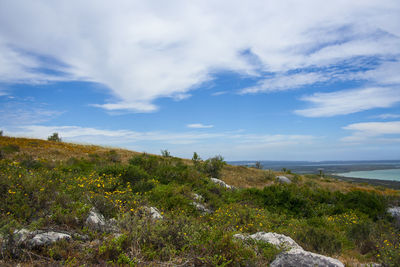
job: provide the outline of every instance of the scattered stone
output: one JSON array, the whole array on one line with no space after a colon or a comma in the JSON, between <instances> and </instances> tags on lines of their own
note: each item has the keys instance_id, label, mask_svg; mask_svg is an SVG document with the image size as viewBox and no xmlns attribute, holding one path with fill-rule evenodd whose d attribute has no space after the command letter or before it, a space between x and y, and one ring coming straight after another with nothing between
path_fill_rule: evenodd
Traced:
<instances>
[{"instance_id":1,"label":"scattered stone","mask_svg":"<svg viewBox=\"0 0 400 267\"><path fill-rule=\"evenodd\" d=\"M291 184L292 182L290 179L285 176L277 176L276 178L279 183L286 184Z\"/></svg>"},{"instance_id":2,"label":"scattered stone","mask_svg":"<svg viewBox=\"0 0 400 267\"><path fill-rule=\"evenodd\" d=\"M280 234L274 233L268 232L270 233L262 232L258 232L254 234L249 236L245 236L241 234L237 234L233 237L240 239L245 240L250 238L255 240L260 241L266 242L276 246L282 249L288 250L293 249L302 249L302 247L296 243L293 239L287 236Z\"/></svg>"},{"instance_id":3,"label":"scattered stone","mask_svg":"<svg viewBox=\"0 0 400 267\"><path fill-rule=\"evenodd\" d=\"M195 201L196 200L202 202L204 200L202 196L196 193L193 193L193 197Z\"/></svg>"},{"instance_id":4,"label":"scattered stone","mask_svg":"<svg viewBox=\"0 0 400 267\"><path fill-rule=\"evenodd\" d=\"M94 208L92 208L89 213L85 223L85 227L86 226L90 229L98 231L105 231L107 227L106 221L105 217L101 214Z\"/></svg>"},{"instance_id":5,"label":"scattered stone","mask_svg":"<svg viewBox=\"0 0 400 267\"><path fill-rule=\"evenodd\" d=\"M163 216L162 216L160 211L157 208L153 207L145 207L145 209L150 215L154 220L163 219Z\"/></svg>"},{"instance_id":6,"label":"scattered stone","mask_svg":"<svg viewBox=\"0 0 400 267\"><path fill-rule=\"evenodd\" d=\"M37 234L31 239L27 241L27 243L28 247L32 248L44 246L51 244L60 240L72 240L71 235L66 234L57 232L49 231L51 232L48 232Z\"/></svg>"},{"instance_id":7,"label":"scattered stone","mask_svg":"<svg viewBox=\"0 0 400 267\"><path fill-rule=\"evenodd\" d=\"M234 189L234 187L227 184L223 181L219 179L215 178L211 178L211 180L212 182L228 189Z\"/></svg>"},{"instance_id":8,"label":"scattered stone","mask_svg":"<svg viewBox=\"0 0 400 267\"><path fill-rule=\"evenodd\" d=\"M291 249L291 250L283 252L277 256L277 258L269 265L272 267L307 267L311 266L326 267L344 267L343 263L336 259L318 254L306 251L302 249Z\"/></svg>"},{"instance_id":9,"label":"scattered stone","mask_svg":"<svg viewBox=\"0 0 400 267\"><path fill-rule=\"evenodd\" d=\"M28 239L29 235L31 235L31 232L29 230L22 228L24 229L16 230L15 231L14 230L13 237L15 244L19 245L25 243Z\"/></svg>"},{"instance_id":10,"label":"scattered stone","mask_svg":"<svg viewBox=\"0 0 400 267\"><path fill-rule=\"evenodd\" d=\"M89 213L85 223L85 226L92 230L104 232L117 232L119 231L117 221L113 218L109 220L106 220L105 217L94 208L92 208Z\"/></svg>"},{"instance_id":11,"label":"scattered stone","mask_svg":"<svg viewBox=\"0 0 400 267\"><path fill-rule=\"evenodd\" d=\"M394 207L388 208L387 212L393 217L394 217L399 224L400 224L400 207L398 206Z\"/></svg>"},{"instance_id":12,"label":"scattered stone","mask_svg":"<svg viewBox=\"0 0 400 267\"><path fill-rule=\"evenodd\" d=\"M206 213L211 214L212 212L211 210L206 208L203 204L196 202L192 202L192 205L199 211L203 213Z\"/></svg>"}]
</instances>

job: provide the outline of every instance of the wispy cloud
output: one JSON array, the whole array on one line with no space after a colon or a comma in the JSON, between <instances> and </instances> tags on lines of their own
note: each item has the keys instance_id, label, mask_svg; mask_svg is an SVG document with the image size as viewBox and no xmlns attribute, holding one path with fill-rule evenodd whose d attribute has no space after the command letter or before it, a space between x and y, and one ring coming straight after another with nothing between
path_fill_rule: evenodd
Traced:
<instances>
[{"instance_id":1,"label":"wispy cloud","mask_svg":"<svg viewBox=\"0 0 400 267\"><path fill-rule=\"evenodd\" d=\"M195 124L191 124L185 125L189 128L201 129L208 128L212 128L215 126L211 125L206 125L199 123L193 123Z\"/></svg>"},{"instance_id":2,"label":"wispy cloud","mask_svg":"<svg viewBox=\"0 0 400 267\"><path fill-rule=\"evenodd\" d=\"M400 102L400 92L399 88L381 87L374 87L369 88L346 90L328 93L316 93L312 95L303 97L301 100L312 103L310 108L296 110L295 113L306 117L329 117L337 115L344 115L366 110L373 108L388 108Z\"/></svg>"},{"instance_id":3,"label":"wispy cloud","mask_svg":"<svg viewBox=\"0 0 400 267\"><path fill-rule=\"evenodd\" d=\"M0 81L11 83L32 83L75 79L100 83L108 87L115 101L105 103L93 103L98 107L108 110L127 110L139 112L149 112L157 110L154 100L161 97L180 99L188 96L188 92L203 83L213 79L213 74L223 69L246 75L252 75L262 78L263 73L272 73L278 76L271 80L266 80L244 92L250 93L290 89L326 80L326 76L317 73L291 74L291 71L302 70L309 72L315 67L322 69L336 63L360 57L371 57L392 58L400 55L399 2L394 0L339 1L323 2L316 0L302 2L290 1L261 2L257 0L241 1L211 1L185 2L172 0L165 4L158 1L133 1L121 0L116 3L102 0L52 2L43 0L33 1L16 0L0 2ZM61 66L54 64L49 58L62 63ZM46 69L57 71L51 74ZM378 74L371 74L380 79Z\"/></svg>"},{"instance_id":4,"label":"wispy cloud","mask_svg":"<svg viewBox=\"0 0 400 267\"><path fill-rule=\"evenodd\" d=\"M393 114L385 113L387 114L382 114L374 116L371 116L371 118L387 119L395 119L400 118L400 114Z\"/></svg>"},{"instance_id":5,"label":"wispy cloud","mask_svg":"<svg viewBox=\"0 0 400 267\"><path fill-rule=\"evenodd\" d=\"M346 130L354 131L353 135L342 138L342 141L352 142L371 141L369 139L384 136L391 135L395 138L388 139L393 141L400 140L399 136L400 134L400 121L394 121L390 122L373 122L357 123L351 124L342 128ZM382 140L387 141L387 137Z\"/></svg>"},{"instance_id":6,"label":"wispy cloud","mask_svg":"<svg viewBox=\"0 0 400 267\"><path fill-rule=\"evenodd\" d=\"M9 98L12 100L4 103L0 103L0 125L5 126L12 126L31 124L41 123L49 121L55 118L63 113L62 111L52 110L48 108L45 104L34 104L34 102L27 99Z\"/></svg>"},{"instance_id":7,"label":"wispy cloud","mask_svg":"<svg viewBox=\"0 0 400 267\"><path fill-rule=\"evenodd\" d=\"M277 76L273 78L261 80L256 86L251 87L240 90L240 94L257 93L264 92L283 91L296 89L303 86L317 83L318 82L324 82L330 79L325 75L309 72L311 73L305 73L289 74L285 75L283 74Z\"/></svg>"}]
</instances>

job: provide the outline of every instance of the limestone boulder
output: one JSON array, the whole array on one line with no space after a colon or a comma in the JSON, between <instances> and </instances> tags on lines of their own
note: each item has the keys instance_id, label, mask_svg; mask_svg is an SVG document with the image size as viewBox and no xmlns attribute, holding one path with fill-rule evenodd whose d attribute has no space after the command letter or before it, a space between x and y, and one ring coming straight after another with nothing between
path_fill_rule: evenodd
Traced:
<instances>
[{"instance_id":1,"label":"limestone boulder","mask_svg":"<svg viewBox=\"0 0 400 267\"><path fill-rule=\"evenodd\" d=\"M234 187L225 183L225 182L219 179L215 178L211 178L211 181L216 184L227 189L234 189Z\"/></svg>"},{"instance_id":2,"label":"limestone boulder","mask_svg":"<svg viewBox=\"0 0 400 267\"><path fill-rule=\"evenodd\" d=\"M306 251L302 249L291 249L291 250L280 253L270 265L272 267L311 267L309 266L316 267L344 267L344 264L338 260L333 258L318 254Z\"/></svg>"},{"instance_id":3,"label":"limestone boulder","mask_svg":"<svg viewBox=\"0 0 400 267\"><path fill-rule=\"evenodd\" d=\"M72 239L71 235L57 232L50 231L48 232L40 233L35 235L32 239L28 240L27 243L28 247L33 248L39 247L46 246L61 240L68 240L68 241Z\"/></svg>"},{"instance_id":4,"label":"limestone boulder","mask_svg":"<svg viewBox=\"0 0 400 267\"><path fill-rule=\"evenodd\" d=\"M292 182L288 177L281 175L282 176L277 176L276 178L279 183L286 184L291 184Z\"/></svg>"}]
</instances>

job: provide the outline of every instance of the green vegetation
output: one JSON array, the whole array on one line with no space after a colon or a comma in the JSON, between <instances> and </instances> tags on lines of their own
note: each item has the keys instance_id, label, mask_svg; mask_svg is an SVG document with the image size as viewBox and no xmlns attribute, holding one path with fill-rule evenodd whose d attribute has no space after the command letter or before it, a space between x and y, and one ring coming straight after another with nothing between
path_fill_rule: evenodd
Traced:
<instances>
[{"instance_id":1,"label":"green vegetation","mask_svg":"<svg viewBox=\"0 0 400 267\"><path fill-rule=\"evenodd\" d=\"M58 134L59 133L54 132L56 133L54 133L50 136L49 136L47 140L49 141L60 142L62 141Z\"/></svg>"},{"instance_id":2,"label":"green vegetation","mask_svg":"<svg viewBox=\"0 0 400 267\"><path fill-rule=\"evenodd\" d=\"M186 262L209 266L264 266L271 262L280 251L273 246L262 242L235 240L232 235L239 233L272 232L281 233L291 237L307 250L338 258L350 265L362 262L381 262L389 266L400 266L400 232L393 220L386 212L388 206L399 201L399 191L360 187L327 179L322 180L317 177L291 176L293 184L274 184L275 174L269 170L228 166L220 155L204 161L195 153L191 161L172 157L166 149L162 156L132 153L126 161L126 153L118 150L62 144L46 141L0 137L0 146L3 156L0 163L0 233L3 244L0 256L0 262L50 263L77 266L84 264L142 266L167 264L178 265ZM40 249L19 249L13 238L13 232L23 227L30 230L57 229L89 237L88 240L76 238L68 242L64 240ZM93 206L108 219L117 219L119 234L89 230L84 222ZM228 190L211 182L209 177L219 177L227 182L226 173L236 173L241 184L234 184L240 189ZM212 214L201 213L192 205L194 192L201 195L207 208L213 210ZM155 221L145 215L145 207L158 207L164 219ZM39 147L48 149L47 156L34 157ZM252 186L253 173L259 174L260 180L254 180L258 189ZM335 184L340 189L336 190L324 184ZM53 155L65 155L55 161ZM260 181L269 186L258 186Z\"/></svg>"}]
</instances>

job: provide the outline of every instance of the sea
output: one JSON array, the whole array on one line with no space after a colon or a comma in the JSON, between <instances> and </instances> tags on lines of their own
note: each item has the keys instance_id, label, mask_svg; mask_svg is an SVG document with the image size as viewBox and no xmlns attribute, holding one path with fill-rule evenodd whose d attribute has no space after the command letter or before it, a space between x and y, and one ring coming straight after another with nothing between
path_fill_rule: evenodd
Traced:
<instances>
[{"instance_id":1,"label":"sea","mask_svg":"<svg viewBox=\"0 0 400 267\"><path fill-rule=\"evenodd\" d=\"M335 175L346 177L360 178L371 179L385 180L400 181L400 169L384 169L380 170L360 171L354 171L342 173L336 173Z\"/></svg>"}]
</instances>

